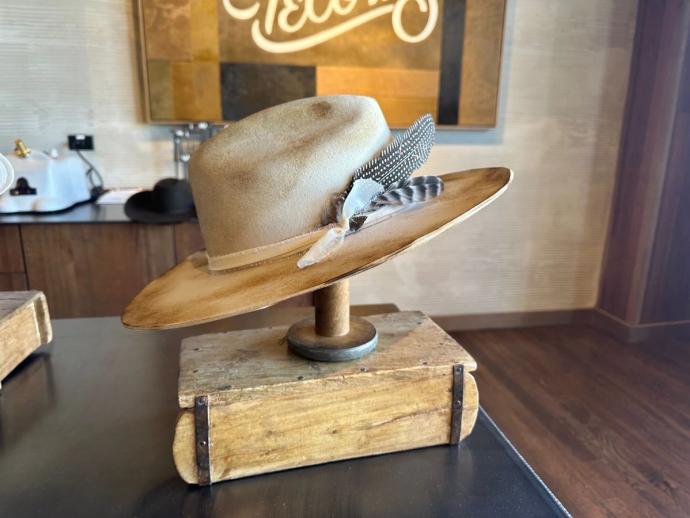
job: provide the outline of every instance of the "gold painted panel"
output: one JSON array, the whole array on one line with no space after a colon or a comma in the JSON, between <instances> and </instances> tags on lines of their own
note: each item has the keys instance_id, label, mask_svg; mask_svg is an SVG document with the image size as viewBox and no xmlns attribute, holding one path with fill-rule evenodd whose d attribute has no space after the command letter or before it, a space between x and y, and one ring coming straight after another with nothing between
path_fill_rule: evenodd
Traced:
<instances>
[{"instance_id":1,"label":"gold painted panel","mask_svg":"<svg viewBox=\"0 0 690 518\"><path fill-rule=\"evenodd\" d=\"M310 95L341 94L369 95L377 98L391 126L405 126L424 113L431 113L440 125L493 127L496 118L505 0L249 0L140 0L148 117L151 122L234 120L277 103Z\"/></svg>"}]
</instances>

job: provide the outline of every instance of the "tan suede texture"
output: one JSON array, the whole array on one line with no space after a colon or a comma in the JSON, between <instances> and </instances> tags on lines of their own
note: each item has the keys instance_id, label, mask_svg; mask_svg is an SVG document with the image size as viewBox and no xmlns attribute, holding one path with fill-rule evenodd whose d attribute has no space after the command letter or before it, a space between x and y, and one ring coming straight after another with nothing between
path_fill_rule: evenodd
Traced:
<instances>
[{"instance_id":1,"label":"tan suede texture","mask_svg":"<svg viewBox=\"0 0 690 518\"><path fill-rule=\"evenodd\" d=\"M190 162L189 175L201 228L209 256L218 256L262 246L296 236L319 227L324 209L334 195L346 188L355 170L380 152L391 138L388 126L377 102L373 98L354 96L329 96L297 100L261 111L233 124L205 143L195 152Z\"/></svg>"}]
</instances>

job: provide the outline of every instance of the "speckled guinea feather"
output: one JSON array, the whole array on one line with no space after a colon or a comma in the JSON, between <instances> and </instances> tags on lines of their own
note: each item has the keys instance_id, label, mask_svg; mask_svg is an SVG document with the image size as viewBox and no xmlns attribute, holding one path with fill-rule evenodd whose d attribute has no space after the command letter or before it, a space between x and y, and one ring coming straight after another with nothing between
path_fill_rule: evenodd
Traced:
<instances>
[{"instance_id":1,"label":"speckled guinea feather","mask_svg":"<svg viewBox=\"0 0 690 518\"><path fill-rule=\"evenodd\" d=\"M376 157L362 166L354 173L353 180L370 178L381 184L387 189L391 184L407 180L415 170L419 168L427 159L435 138L435 127L431 114L426 114L416 121L401 135L390 144Z\"/></svg>"}]
</instances>

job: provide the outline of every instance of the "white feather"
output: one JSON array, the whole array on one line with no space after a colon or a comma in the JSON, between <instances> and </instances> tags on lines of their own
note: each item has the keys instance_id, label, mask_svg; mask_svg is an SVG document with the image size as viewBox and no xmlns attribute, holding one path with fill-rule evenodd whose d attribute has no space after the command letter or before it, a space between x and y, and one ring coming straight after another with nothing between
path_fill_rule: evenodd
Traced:
<instances>
[{"instance_id":1,"label":"white feather","mask_svg":"<svg viewBox=\"0 0 690 518\"><path fill-rule=\"evenodd\" d=\"M352 188L344 201L341 213L338 218L340 224L342 225L347 221L349 226L349 219L356 214L366 209L375 198L385 190L382 184L370 179L359 179L354 181Z\"/></svg>"},{"instance_id":2,"label":"white feather","mask_svg":"<svg viewBox=\"0 0 690 518\"><path fill-rule=\"evenodd\" d=\"M383 192L384 188L380 183L370 179L358 179L354 183L344 202L338 215L338 226L328 230L299 260L297 264L298 268L304 268L324 260L334 252L343 244L345 236L350 228L350 220L353 216L369 207L373 200Z\"/></svg>"},{"instance_id":3,"label":"white feather","mask_svg":"<svg viewBox=\"0 0 690 518\"><path fill-rule=\"evenodd\" d=\"M342 245L347 231L341 227L335 227L328 230L298 261L297 266L301 269L313 265L329 256Z\"/></svg>"}]
</instances>

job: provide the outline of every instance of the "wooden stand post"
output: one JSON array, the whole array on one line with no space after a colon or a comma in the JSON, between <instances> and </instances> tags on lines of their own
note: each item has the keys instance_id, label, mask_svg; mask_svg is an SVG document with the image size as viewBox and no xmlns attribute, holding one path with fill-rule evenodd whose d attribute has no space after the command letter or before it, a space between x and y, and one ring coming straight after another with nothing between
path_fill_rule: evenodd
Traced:
<instances>
[{"instance_id":1,"label":"wooden stand post","mask_svg":"<svg viewBox=\"0 0 690 518\"><path fill-rule=\"evenodd\" d=\"M362 318L350 316L349 295L349 281L344 280L315 292L315 316L296 323L289 328L287 338L290 350L308 359L327 362L346 361L361 358L375 349L378 338L376 328L368 321Z\"/></svg>"},{"instance_id":2,"label":"wooden stand post","mask_svg":"<svg viewBox=\"0 0 690 518\"><path fill-rule=\"evenodd\" d=\"M348 279L319 290L315 292L315 330L318 335L327 337L340 336L348 334L350 326L349 283Z\"/></svg>"}]
</instances>

